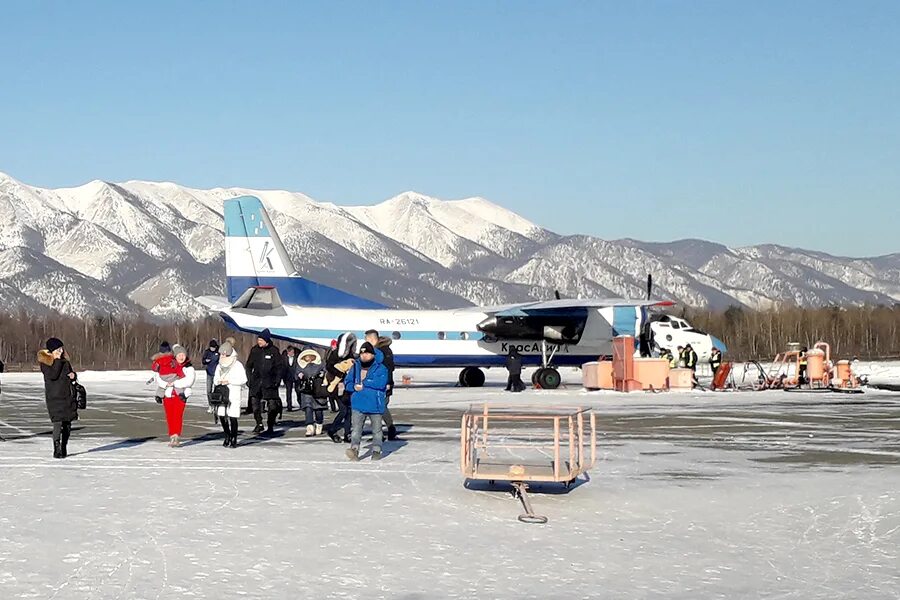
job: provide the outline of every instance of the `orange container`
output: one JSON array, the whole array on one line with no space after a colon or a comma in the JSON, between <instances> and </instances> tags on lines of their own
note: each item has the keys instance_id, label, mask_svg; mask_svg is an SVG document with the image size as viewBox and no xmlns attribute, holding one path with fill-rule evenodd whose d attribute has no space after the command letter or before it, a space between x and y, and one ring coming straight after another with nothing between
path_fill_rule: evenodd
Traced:
<instances>
[{"instance_id":1,"label":"orange container","mask_svg":"<svg viewBox=\"0 0 900 600\"><path fill-rule=\"evenodd\" d=\"M810 381L821 381L825 379L825 352L818 349L814 349L807 352L807 376Z\"/></svg>"},{"instance_id":2,"label":"orange container","mask_svg":"<svg viewBox=\"0 0 900 600\"><path fill-rule=\"evenodd\" d=\"M842 360L837 362L837 379L842 387L846 387L852 385L852 378L850 361L846 360Z\"/></svg>"},{"instance_id":3,"label":"orange container","mask_svg":"<svg viewBox=\"0 0 900 600\"><path fill-rule=\"evenodd\" d=\"M608 361L595 362L586 363L582 365L583 387L589 390L605 389L609 390L614 389L612 362Z\"/></svg>"},{"instance_id":4,"label":"orange container","mask_svg":"<svg viewBox=\"0 0 900 600\"><path fill-rule=\"evenodd\" d=\"M693 372L689 369L683 368L669 369L669 388L673 391L690 391L693 387Z\"/></svg>"},{"instance_id":5,"label":"orange container","mask_svg":"<svg viewBox=\"0 0 900 600\"><path fill-rule=\"evenodd\" d=\"M643 390L648 390L652 389L659 390L666 389L670 370L667 359L649 358L636 358L634 361L634 378L639 381Z\"/></svg>"}]
</instances>

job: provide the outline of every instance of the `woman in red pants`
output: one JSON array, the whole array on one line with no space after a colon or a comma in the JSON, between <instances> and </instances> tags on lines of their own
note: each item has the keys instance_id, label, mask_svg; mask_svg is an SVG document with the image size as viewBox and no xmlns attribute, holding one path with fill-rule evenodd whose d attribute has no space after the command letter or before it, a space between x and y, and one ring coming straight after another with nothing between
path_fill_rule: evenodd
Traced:
<instances>
[{"instance_id":1,"label":"woman in red pants","mask_svg":"<svg viewBox=\"0 0 900 600\"><path fill-rule=\"evenodd\" d=\"M180 445L180 437L182 433L183 416L187 400L191 394L191 388L195 380L195 371L188 358L186 349L180 345L175 345L172 350L174 360L168 361L159 368L154 364L155 377L158 387L164 390L162 403L164 407L170 440L169 447L176 447Z\"/></svg>"}]
</instances>

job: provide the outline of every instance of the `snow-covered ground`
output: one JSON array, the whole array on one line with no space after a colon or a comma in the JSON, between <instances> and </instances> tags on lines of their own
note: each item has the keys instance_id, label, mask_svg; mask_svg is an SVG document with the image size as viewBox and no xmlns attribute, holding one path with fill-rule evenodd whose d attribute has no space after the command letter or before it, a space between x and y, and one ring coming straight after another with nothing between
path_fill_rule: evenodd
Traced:
<instances>
[{"instance_id":1,"label":"snow-covered ground","mask_svg":"<svg viewBox=\"0 0 900 600\"><path fill-rule=\"evenodd\" d=\"M244 416L240 448L222 449L217 429L196 399L187 413L187 443L180 449L167 448L164 421L142 373L83 373L91 397L70 442L70 459L53 460L39 377L30 373L4 376L0 405L0 598L445 598L665 598L899 598L900 587L900 394L870 390L862 395L783 393L623 394L581 391L577 373L566 371L567 389L509 395L501 390L502 372L491 371L486 389L468 390L450 387L455 372L412 370L413 384L400 390L392 404L404 441L386 444L387 456L381 463L346 461L342 446L323 438L304 438L298 413L286 413L278 436L270 439L248 436L252 420ZM515 520L521 509L503 487L466 489L459 471L459 413L470 404L484 401L590 406L599 414L599 459L588 479L567 493L555 488L536 489L531 497L536 511L550 517L547 525L526 525ZM888 367L878 372L889 380L897 374Z\"/></svg>"}]
</instances>

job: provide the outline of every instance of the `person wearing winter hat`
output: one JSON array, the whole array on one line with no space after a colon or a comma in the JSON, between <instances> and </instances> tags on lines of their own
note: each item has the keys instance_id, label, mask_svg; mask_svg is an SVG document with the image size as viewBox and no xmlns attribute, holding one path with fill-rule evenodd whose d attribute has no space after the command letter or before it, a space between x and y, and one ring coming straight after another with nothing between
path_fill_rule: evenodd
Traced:
<instances>
[{"instance_id":1,"label":"person wearing winter hat","mask_svg":"<svg viewBox=\"0 0 900 600\"><path fill-rule=\"evenodd\" d=\"M316 393L318 388L322 385L322 378L324 367L320 354L315 349L306 349L301 352L295 369L300 408L305 414L306 436L309 437L319 435L323 432L323 415L326 402L325 398L318 398Z\"/></svg>"},{"instance_id":2,"label":"person wearing winter hat","mask_svg":"<svg viewBox=\"0 0 900 600\"><path fill-rule=\"evenodd\" d=\"M366 419L370 419L373 437L372 448L372 460L382 459L382 418L386 405L386 391L389 379L388 369L383 365L383 353L369 342L365 342L360 346L359 357L347 375L345 385L352 390L351 403L351 446L346 452L347 457L354 461L359 460L359 451L363 429Z\"/></svg>"},{"instance_id":3,"label":"person wearing winter hat","mask_svg":"<svg viewBox=\"0 0 900 600\"><path fill-rule=\"evenodd\" d=\"M219 345L217 340L211 339L207 348L204 352L201 360L206 372L206 381L207 399L210 404L207 412L214 413L211 403L213 384L213 379L219 358ZM214 414L214 422L218 421L218 415Z\"/></svg>"},{"instance_id":4,"label":"person wearing winter hat","mask_svg":"<svg viewBox=\"0 0 900 600\"><path fill-rule=\"evenodd\" d=\"M281 400L279 396L279 386L282 380L283 360L278 348L272 342L271 334L268 329L264 329L257 338L257 343L250 352L245 369L249 388L249 399L256 423L254 433L258 434L263 431L262 419L263 405L266 404L267 416L267 433L274 434L274 426L278 415L281 411Z\"/></svg>"},{"instance_id":5,"label":"person wearing winter hat","mask_svg":"<svg viewBox=\"0 0 900 600\"><path fill-rule=\"evenodd\" d=\"M230 342L225 341L219 349L219 358L214 375L212 379L215 386L227 386L228 392L228 403L218 406L217 413L225 435L224 447L237 448L238 422L241 412L241 392L243 387L247 382L245 367L238 359L237 354Z\"/></svg>"},{"instance_id":6,"label":"person wearing winter hat","mask_svg":"<svg viewBox=\"0 0 900 600\"><path fill-rule=\"evenodd\" d=\"M67 444L71 430L71 422L78 419L77 406L72 394L72 384L78 378L70 363L62 341L57 338L51 338L47 340L45 349L40 350L37 357L44 380L45 388L45 399L48 412L53 428L52 438L54 450L53 454L54 458L67 458Z\"/></svg>"},{"instance_id":7,"label":"person wearing winter hat","mask_svg":"<svg viewBox=\"0 0 900 600\"><path fill-rule=\"evenodd\" d=\"M191 389L195 380L195 370L189 360L187 350L182 346L177 343L172 349L174 365L168 365L181 375L177 379L166 381L172 377L166 377L160 372L155 373L157 386L163 389L163 403L170 440L169 443L170 447L179 447L183 426L183 417L187 400L191 394Z\"/></svg>"}]
</instances>

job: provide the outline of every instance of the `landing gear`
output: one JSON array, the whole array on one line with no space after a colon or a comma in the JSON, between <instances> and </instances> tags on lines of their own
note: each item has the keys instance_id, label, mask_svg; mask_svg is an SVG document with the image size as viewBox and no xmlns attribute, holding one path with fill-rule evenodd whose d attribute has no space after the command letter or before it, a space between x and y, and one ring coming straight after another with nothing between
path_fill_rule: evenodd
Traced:
<instances>
[{"instance_id":1,"label":"landing gear","mask_svg":"<svg viewBox=\"0 0 900 600\"><path fill-rule=\"evenodd\" d=\"M458 380L461 387L482 387L485 381L485 374L480 368L474 367L466 367L460 373Z\"/></svg>"},{"instance_id":2,"label":"landing gear","mask_svg":"<svg viewBox=\"0 0 900 600\"><path fill-rule=\"evenodd\" d=\"M557 389L561 383L561 377L558 371L554 367L550 366L558 347L548 347L546 341L542 341L542 366L532 373L532 384L543 389Z\"/></svg>"},{"instance_id":3,"label":"landing gear","mask_svg":"<svg viewBox=\"0 0 900 600\"><path fill-rule=\"evenodd\" d=\"M557 389L561 383L561 377L558 371L552 367L543 367L536 370L532 375L532 384L543 389Z\"/></svg>"}]
</instances>

